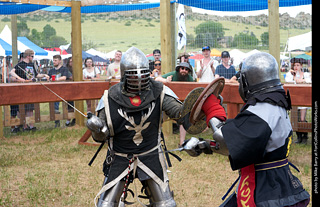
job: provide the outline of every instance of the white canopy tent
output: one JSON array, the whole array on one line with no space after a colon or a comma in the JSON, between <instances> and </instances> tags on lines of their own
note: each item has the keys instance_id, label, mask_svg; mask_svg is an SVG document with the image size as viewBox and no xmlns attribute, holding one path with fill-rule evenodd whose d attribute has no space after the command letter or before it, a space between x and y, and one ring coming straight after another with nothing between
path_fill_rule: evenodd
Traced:
<instances>
[{"instance_id":1,"label":"white canopy tent","mask_svg":"<svg viewBox=\"0 0 320 207\"><path fill-rule=\"evenodd\" d=\"M27 49L32 49L35 53L35 55L44 56L48 55L47 54L47 52L43 49L38 46L29 40L25 37L18 37L17 44L18 49L20 52L24 52ZM4 29L2 30L0 34L0 38L6 42L10 45L12 45L12 34L10 28L9 29L8 25L5 25Z\"/></svg>"},{"instance_id":2,"label":"white canopy tent","mask_svg":"<svg viewBox=\"0 0 320 207\"><path fill-rule=\"evenodd\" d=\"M312 41L311 36L312 38L312 33L310 30L310 32L300 35L295 36L288 38L287 44L288 46L288 51L299 50L305 51L310 49L307 48L310 48L311 50L312 45Z\"/></svg>"},{"instance_id":3,"label":"white canopy tent","mask_svg":"<svg viewBox=\"0 0 320 207\"><path fill-rule=\"evenodd\" d=\"M256 53L258 53L262 52L256 49L255 49L250 51L246 53L245 54L245 58L250 57L248 56L252 55Z\"/></svg>"},{"instance_id":4,"label":"white canopy tent","mask_svg":"<svg viewBox=\"0 0 320 207\"><path fill-rule=\"evenodd\" d=\"M94 56L98 56L104 59L108 59L107 54L96 50L92 48L86 51L86 52Z\"/></svg>"},{"instance_id":5,"label":"white canopy tent","mask_svg":"<svg viewBox=\"0 0 320 207\"><path fill-rule=\"evenodd\" d=\"M113 50L113 51L107 53L106 56L108 59L116 57L115 56L115 54L117 50Z\"/></svg>"},{"instance_id":6,"label":"white canopy tent","mask_svg":"<svg viewBox=\"0 0 320 207\"><path fill-rule=\"evenodd\" d=\"M246 57L246 53L243 52L237 49L231 49L233 50L229 51L230 57L233 58L233 65L237 67L245 58Z\"/></svg>"}]
</instances>

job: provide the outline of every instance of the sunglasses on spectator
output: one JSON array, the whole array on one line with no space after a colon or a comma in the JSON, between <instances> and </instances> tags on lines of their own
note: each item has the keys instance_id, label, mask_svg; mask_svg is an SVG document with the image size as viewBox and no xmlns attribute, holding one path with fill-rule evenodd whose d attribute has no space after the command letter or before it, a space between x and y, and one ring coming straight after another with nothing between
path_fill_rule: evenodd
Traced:
<instances>
[{"instance_id":1,"label":"sunglasses on spectator","mask_svg":"<svg viewBox=\"0 0 320 207\"><path fill-rule=\"evenodd\" d=\"M161 66L161 63L157 64L153 64L156 66Z\"/></svg>"},{"instance_id":2,"label":"sunglasses on spectator","mask_svg":"<svg viewBox=\"0 0 320 207\"><path fill-rule=\"evenodd\" d=\"M186 67L180 67L181 70L185 70L187 71L190 70Z\"/></svg>"}]
</instances>

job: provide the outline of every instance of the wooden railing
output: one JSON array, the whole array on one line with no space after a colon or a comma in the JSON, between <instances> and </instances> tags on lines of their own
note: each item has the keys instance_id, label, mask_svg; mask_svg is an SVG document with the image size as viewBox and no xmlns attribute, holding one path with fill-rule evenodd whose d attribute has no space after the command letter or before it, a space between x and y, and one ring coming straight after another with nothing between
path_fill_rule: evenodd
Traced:
<instances>
[{"instance_id":1,"label":"wooden railing","mask_svg":"<svg viewBox=\"0 0 320 207\"><path fill-rule=\"evenodd\" d=\"M54 114L53 106L53 102L61 101L60 99L49 91L39 83L30 83L26 84L20 83L13 83L9 84L0 84L0 106L25 104L30 103L44 103L49 102L50 108L50 115L42 115L39 113L29 120L27 121L39 122L74 118L74 113L68 113L65 104L63 107L63 114ZM103 81L87 82L54 82L42 83L66 100L92 100L101 98L103 92L113 85L117 84L118 81L107 82ZM285 90L289 90L291 95L292 105L296 111L296 106L312 106L312 86L309 84L285 84L284 86ZM224 99L224 104L226 104L227 114L228 118L234 118L238 113L243 102L238 92L238 84L226 83L222 95ZM180 100L184 100L188 93L193 89L197 87L206 87L207 84L200 83L180 82L170 82L172 83L165 84L172 89L176 93ZM0 137L3 137L3 127L19 123L24 123L24 118L11 120L10 115L6 110L4 120L2 120L2 108L0 111ZM311 123L302 123L298 122L298 119L291 116L293 131L304 131L311 132ZM35 104L35 110L39 110L38 104ZM291 115L296 113L295 111L291 111Z\"/></svg>"}]
</instances>

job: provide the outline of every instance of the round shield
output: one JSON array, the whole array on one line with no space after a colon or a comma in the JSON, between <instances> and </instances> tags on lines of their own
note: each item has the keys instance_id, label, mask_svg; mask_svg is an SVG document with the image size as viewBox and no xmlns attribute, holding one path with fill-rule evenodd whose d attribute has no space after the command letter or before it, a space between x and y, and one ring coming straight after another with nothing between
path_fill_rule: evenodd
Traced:
<instances>
[{"instance_id":1,"label":"round shield","mask_svg":"<svg viewBox=\"0 0 320 207\"><path fill-rule=\"evenodd\" d=\"M206 124L205 120L200 120L195 124L191 124L189 121L190 113L193 106L197 100L200 94L203 92L204 88L203 87L199 87L194 89L188 94L183 103L183 108L181 114L182 119L184 119L183 126L187 132L194 135L200 133L207 127Z\"/></svg>"},{"instance_id":2,"label":"round shield","mask_svg":"<svg viewBox=\"0 0 320 207\"><path fill-rule=\"evenodd\" d=\"M190 120L189 118L190 123L195 124L200 121L201 123L205 117L205 115L201 109L206 99L212 94L218 97L224 88L225 80L224 78L217 78L211 82L202 92L193 106L190 113Z\"/></svg>"}]
</instances>

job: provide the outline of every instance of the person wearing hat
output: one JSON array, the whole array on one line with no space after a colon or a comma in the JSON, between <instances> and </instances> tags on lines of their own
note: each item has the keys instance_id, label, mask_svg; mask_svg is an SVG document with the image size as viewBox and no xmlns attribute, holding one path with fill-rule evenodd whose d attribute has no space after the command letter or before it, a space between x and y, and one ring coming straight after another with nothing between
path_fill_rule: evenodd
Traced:
<instances>
[{"instance_id":1,"label":"person wearing hat","mask_svg":"<svg viewBox=\"0 0 320 207\"><path fill-rule=\"evenodd\" d=\"M198 65L197 77L199 78L199 82L212 82L214 79L215 69L213 65L214 61L214 59L210 57L211 50L209 46L206 46L202 48L202 55L205 57L200 61L200 65Z\"/></svg>"},{"instance_id":2,"label":"person wearing hat","mask_svg":"<svg viewBox=\"0 0 320 207\"><path fill-rule=\"evenodd\" d=\"M308 62L304 59L300 58L293 58L290 60L291 64L291 69L286 73L285 80L286 83L292 83L296 84L303 83L311 83L311 80L310 73L306 72L305 73L302 69L303 64L305 64ZM300 144L307 144L308 134L307 132L296 132L297 137L297 141L295 141L295 143ZM298 107L298 118L299 122L307 122L306 119L306 115L308 107Z\"/></svg>"},{"instance_id":3,"label":"person wearing hat","mask_svg":"<svg viewBox=\"0 0 320 207\"><path fill-rule=\"evenodd\" d=\"M189 59L190 55L188 53L184 52L179 54L177 59L178 61L178 63L186 62L188 63L191 70L191 74L193 78L194 79L198 78L197 77L196 73L193 68L191 64L190 63Z\"/></svg>"},{"instance_id":4,"label":"person wearing hat","mask_svg":"<svg viewBox=\"0 0 320 207\"><path fill-rule=\"evenodd\" d=\"M221 54L221 56L222 64L221 64L218 66L217 66L215 74L215 78L222 77L223 77L228 81L233 82L237 82L236 75L236 71L234 67L235 66L229 65L230 55L228 51L223 51Z\"/></svg>"},{"instance_id":5,"label":"person wearing hat","mask_svg":"<svg viewBox=\"0 0 320 207\"><path fill-rule=\"evenodd\" d=\"M305 72L302 70L302 66L303 64L307 64L307 62L305 59L301 58L293 58L290 60L291 64L291 69L286 73L285 80L288 83L311 83L311 79L310 74L311 73Z\"/></svg>"},{"instance_id":6,"label":"person wearing hat","mask_svg":"<svg viewBox=\"0 0 320 207\"><path fill-rule=\"evenodd\" d=\"M170 72L156 78L157 81L160 81L164 83L174 81L181 81L190 82L194 82L194 80L192 76L190 75L191 71L190 65L186 62L181 62L175 69L175 71Z\"/></svg>"}]
</instances>

